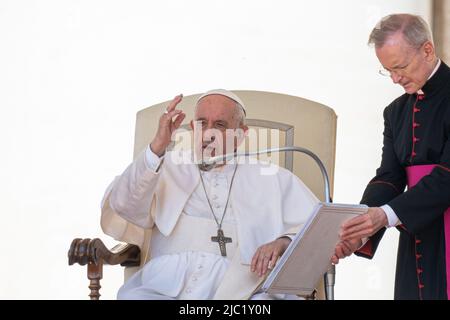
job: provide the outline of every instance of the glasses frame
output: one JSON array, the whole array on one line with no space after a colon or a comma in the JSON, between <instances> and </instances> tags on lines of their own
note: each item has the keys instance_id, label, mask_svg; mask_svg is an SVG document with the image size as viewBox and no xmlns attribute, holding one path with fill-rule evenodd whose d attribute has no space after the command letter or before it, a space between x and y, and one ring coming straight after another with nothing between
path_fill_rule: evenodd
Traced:
<instances>
[{"instance_id":1,"label":"glasses frame","mask_svg":"<svg viewBox=\"0 0 450 320\"><path fill-rule=\"evenodd\" d=\"M393 74L396 74L397 76L401 76L405 74L405 72L407 69L413 62L420 52L420 48L421 49L423 45L418 48L415 48L415 52L412 58L411 59L405 66L399 67L394 68L391 70L386 69L384 66L381 66L378 72L381 75L387 77L392 77Z\"/></svg>"}]
</instances>

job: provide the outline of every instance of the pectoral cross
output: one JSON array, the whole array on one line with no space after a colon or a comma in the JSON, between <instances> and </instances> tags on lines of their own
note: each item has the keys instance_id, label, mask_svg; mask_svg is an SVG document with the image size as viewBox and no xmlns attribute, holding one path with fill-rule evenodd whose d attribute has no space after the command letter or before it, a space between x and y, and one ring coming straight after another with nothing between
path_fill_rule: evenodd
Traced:
<instances>
[{"instance_id":1,"label":"pectoral cross","mask_svg":"<svg viewBox=\"0 0 450 320\"><path fill-rule=\"evenodd\" d=\"M226 243L231 243L233 238L225 237L222 229L218 229L217 232L217 236L212 236L211 239L212 242L218 242L220 250L222 256L226 256Z\"/></svg>"}]
</instances>

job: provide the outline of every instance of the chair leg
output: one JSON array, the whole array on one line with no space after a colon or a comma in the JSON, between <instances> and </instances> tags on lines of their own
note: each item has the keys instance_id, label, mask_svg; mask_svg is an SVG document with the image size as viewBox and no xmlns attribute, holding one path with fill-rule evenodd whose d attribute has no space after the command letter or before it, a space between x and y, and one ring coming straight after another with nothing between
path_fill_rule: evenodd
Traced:
<instances>
[{"instance_id":1,"label":"chair leg","mask_svg":"<svg viewBox=\"0 0 450 320\"><path fill-rule=\"evenodd\" d=\"M97 264L90 262L89 261L88 268L88 278L90 281L89 290L90 288L90 293L89 295L91 300L99 300L101 295L100 294L100 287L101 289L100 281L102 278L103 265L103 261L101 258L97 263Z\"/></svg>"}]
</instances>

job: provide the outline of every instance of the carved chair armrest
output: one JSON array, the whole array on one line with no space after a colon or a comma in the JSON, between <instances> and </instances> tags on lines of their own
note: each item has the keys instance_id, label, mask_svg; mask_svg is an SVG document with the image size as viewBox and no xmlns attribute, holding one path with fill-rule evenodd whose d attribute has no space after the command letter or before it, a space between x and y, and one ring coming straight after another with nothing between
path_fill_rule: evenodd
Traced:
<instances>
[{"instance_id":1,"label":"carved chair armrest","mask_svg":"<svg viewBox=\"0 0 450 320\"><path fill-rule=\"evenodd\" d=\"M73 240L68 253L69 265L72 265L76 263L83 265L90 263L98 264L101 259L105 264L114 265L120 264L122 266L139 266L140 260L140 250L138 246L129 244L119 244L109 250L100 239L96 238L92 239L88 238L84 239L77 238Z\"/></svg>"},{"instance_id":2,"label":"carved chair armrest","mask_svg":"<svg viewBox=\"0 0 450 320\"><path fill-rule=\"evenodd\" d=\"M84 239L77 238L73 240L68 253L68 262L70 266L77 263L81 265L88 265L88 279L91 281L89 287L91 290L90 296L92 300L98 300L100 296L100 279L102 279L103 264L118 265L129 267L140 265L140 250L138 246L130 244L119 244L109 250L100 239L96 238L92 239L88 238Z\"/></svg>"}]
</instances>

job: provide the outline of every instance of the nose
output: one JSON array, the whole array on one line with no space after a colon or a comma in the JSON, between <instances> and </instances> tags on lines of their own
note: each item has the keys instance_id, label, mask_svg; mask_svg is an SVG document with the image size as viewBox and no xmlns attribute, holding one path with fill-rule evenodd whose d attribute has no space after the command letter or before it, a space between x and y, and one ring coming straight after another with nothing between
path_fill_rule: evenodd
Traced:
<instances>
[{"instance_id":1,"label":"nose","mask_svg":"<svg viewBox=\"0 0 450 320\"><path fill-rule=\"evenodd\" d=\"M212 142L214 141L216 137L215 136L215 131L210 128L206 128L204 132L203 140L207 142Z\"/></svg>"},{"instance_id":2,"label":"nose","mask_svg":"<svg viewBox=\"0 0 450 320\"><path fill-rule=\"evenodd\" d=\"M403 77L394 72L391 72L391 78L394 84L397 84L402 78Z\"/></svg>"}]
</instances>

